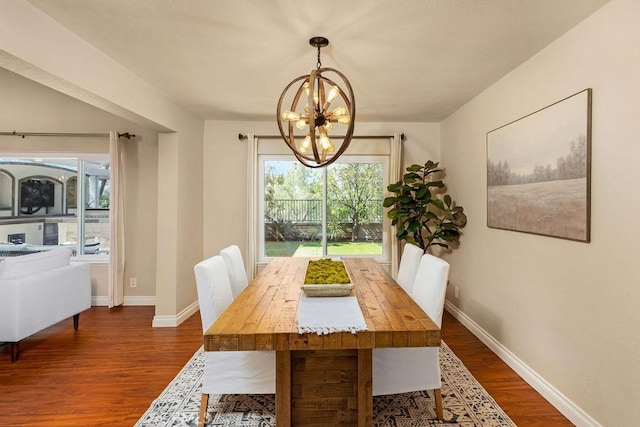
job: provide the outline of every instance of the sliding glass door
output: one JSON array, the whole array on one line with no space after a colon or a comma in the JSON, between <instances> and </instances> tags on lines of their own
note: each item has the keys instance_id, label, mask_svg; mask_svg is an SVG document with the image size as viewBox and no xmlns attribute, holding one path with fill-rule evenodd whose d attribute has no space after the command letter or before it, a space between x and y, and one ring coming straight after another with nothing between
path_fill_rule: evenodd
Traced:
<instances>
[{"instance_id":1,"label":"sliding glass door","mask_svg":"<svg viewBox=\"0 0 640 427\"><path fill-rule=\"evenodd\" d=\"M259 177L260 241L260 260L281 256L372 256L380 258L385 255L382 213L382 197L386 182L387 157L381 156L344 156L337 162L325 168L310 169L286 156L261 156Z\"/></svg>"}]
</instances>

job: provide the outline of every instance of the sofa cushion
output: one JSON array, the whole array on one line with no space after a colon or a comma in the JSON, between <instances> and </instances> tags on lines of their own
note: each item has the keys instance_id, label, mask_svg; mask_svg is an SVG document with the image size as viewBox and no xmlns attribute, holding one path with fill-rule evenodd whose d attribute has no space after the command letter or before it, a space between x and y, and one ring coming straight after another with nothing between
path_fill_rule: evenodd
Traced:
<instances>
[{"instance_id":1,"label":"sofa cushion","mask_svg":"<svg viewBox=\"0 0 640 427\"><path fill-rule=\"evenodd\" d=\"M59 248L53 250L30 254L26 255L7 258L0 264L0 279L13 279L26 276L37 273L68 265L72 252L70 249Z\"/></svg>"}]
</instances>

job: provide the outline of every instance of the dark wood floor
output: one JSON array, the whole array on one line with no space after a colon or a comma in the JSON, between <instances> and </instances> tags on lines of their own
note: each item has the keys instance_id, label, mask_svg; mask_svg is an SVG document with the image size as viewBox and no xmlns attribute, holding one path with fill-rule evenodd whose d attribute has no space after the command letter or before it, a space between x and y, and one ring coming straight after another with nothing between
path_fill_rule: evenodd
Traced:
<instances>
[{"instance_id":1,"label":"dark wood floor","mask_svg":"<svg viewBox=\"0 0 640 427\"><path fill-rule=\"evenodd\" d=\"M94 307L80 315L80 328L74 332L71 318L23 341L19 360L12 365L7 345L0 347L0 426L132 426L203 342L199 314L194 315L177 328L152 328L151 323L154 313L153 307L128 307L112 309ZM443 322L443 337L445 341L514 421L521 426L563 426L571 424L538 394L534 391L456 320L446 312Z\"/></svg>"},{"instance_id":2,"label":"dark wood floor","mask_svg":"<svg viewBox=\"0 0 640 427\"><path fill-rule=\"evenodd\" d=\"M456 319L452 315L445 311L443 317L442 338L467 368L518 426L574 426L567 419L522 379Z\"/></svg>"}]
</instances>

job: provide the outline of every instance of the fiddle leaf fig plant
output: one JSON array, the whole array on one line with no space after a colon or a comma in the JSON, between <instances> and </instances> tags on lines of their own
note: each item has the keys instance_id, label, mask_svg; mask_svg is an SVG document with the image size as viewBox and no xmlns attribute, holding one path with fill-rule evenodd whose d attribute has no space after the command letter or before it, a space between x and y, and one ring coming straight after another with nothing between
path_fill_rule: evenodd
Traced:
<instances>
[{"instance_id":1,"label":"fiddle leaf fig plant","mask_svg":"<svg viewBox=\"0 0 640 427\"><path fill-rule=\"evenodd\" d=\"M450 195L441 193L444 186L443 180L435 178L442 170L438 168L439 162L429 161L423 165L414 164L406 168L406 172L401 180L386 188L395 195L384 199L383 206L391 209L387 212L387 216L397 228L396 237L401 240L417 245L426 252L432 246L439 246L449 249L451 244L459 242L461 234L460 229L465 227L467 220L463 207L455 204Z\"/></svg>"}]
</instances>

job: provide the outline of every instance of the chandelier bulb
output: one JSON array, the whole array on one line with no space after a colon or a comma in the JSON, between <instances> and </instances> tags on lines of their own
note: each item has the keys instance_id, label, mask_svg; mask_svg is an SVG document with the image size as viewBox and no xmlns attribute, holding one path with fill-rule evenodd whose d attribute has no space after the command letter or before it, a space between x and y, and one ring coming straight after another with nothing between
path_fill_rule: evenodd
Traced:
<instances>
[{"instance_id":1,"label":"chandelier bulb","mask_svg":"<svg viewBox=\"0 0 640 427\"><path fill-rule=\"evenodd\" d=\"M305 128L307 124L307 120L306 119L301 117L296 123L296 127L297 129L301 129Z\"/></svg>"},{"instance_id":2,"label":"chandelier bulb","mask_svg":"<svg viewBox=\"0 0 640 427\"><path fill-rule=\"evenodd\" d=\"M340 106L336 108L330 113L330 114L338 119L341 117L346 115L347 113L346 109L344 106Z\"/></svg>"},{"instance_id":3,"label":"chandelier bulb","mask_svg":"<svg viewBox=\"0 0 640 427\"><path fill-rule=\"evenodd\" d=\"M295 112L290 111L286 111L282 113L282 119L288 121L296 121L300 120L300 114Z\"/></svg>"},{"instance_id":4,"label":"chandelier bulb","mask_svg":"<svg viewBox=\"0 0 640 427\"><path fill-rule=\"evenodd\" d=\"M320 127L319 129L319 133L320 135L319 140L320 148L324 151L329 153L333 153L334 151L334 146L331 140L327 135L325 127Z\"/></svg>"},{"instance_id":5,"label":"chandelier bulb","mask_svg":"<svg viewBox=\"0 0 640 427\"><path fill-rule=\"evenodd\" d=\"M324 138L321 137L320 141L322 150L328 153L333 153L335 150L334 146L332 142L329 138L325 136Z\"/></svg>"},{"instance_id":6,"label":"chandelier bulb","mask_svg":"<svg viewBox=\"0 0 640 427\"><path fill-rule=\"evenodd\" d=\"M303 153L307 153L308 152L310 147L311 141L310 135L307 135L300 144L299 150Z\"/></svg>"},{"instance_id":7,"label":"chandelier bulb","mask_svg":"<svg viewBox=\"0 0 640 427\"><path fill-rule=\"evenodd\" d=\"M327 103L331 103L336 97L339 93L339 89L336 85L332 86L327 96Z\"/></svg>"},{"instance_id":8,"label":"chandelier bulb","mask_svg":"<svg viewBox=\"0 0 640 427\"><path fill-rule=\"evenodd\" d=\"M324 102L323 110L327 111L332 101L336 98L340 91L338 87L334 85L333 85L329 91L326 97L325 104Z\"/></svg>"}]
</instances>

